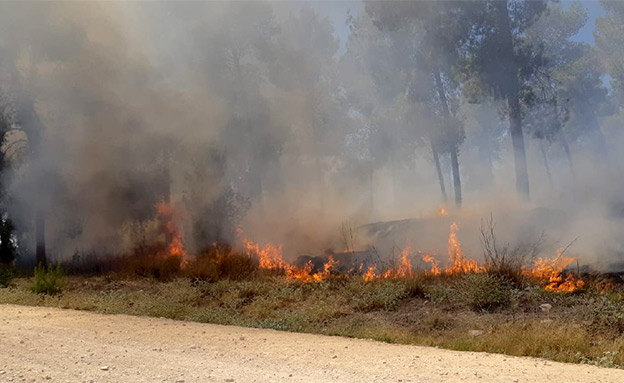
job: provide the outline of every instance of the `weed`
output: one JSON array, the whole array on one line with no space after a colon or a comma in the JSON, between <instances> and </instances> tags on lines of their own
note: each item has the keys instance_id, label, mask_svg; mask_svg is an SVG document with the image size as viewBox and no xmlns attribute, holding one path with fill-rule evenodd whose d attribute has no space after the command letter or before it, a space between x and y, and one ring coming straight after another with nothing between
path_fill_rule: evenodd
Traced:
<instances>
[{"instance_id":1,"label":"weed","mask_svg":"<svg viewBox=\"0 0 624 383\"><path fill-rule=\"evenodd\" d=\"M55 295L61 293L64 283L64 274L59 263L55 268L51 267L47 268L44 266L37 266L34 271L34 282L32 288L31 288L34 293L40 294Z\"/></svg>"}]
</instances>

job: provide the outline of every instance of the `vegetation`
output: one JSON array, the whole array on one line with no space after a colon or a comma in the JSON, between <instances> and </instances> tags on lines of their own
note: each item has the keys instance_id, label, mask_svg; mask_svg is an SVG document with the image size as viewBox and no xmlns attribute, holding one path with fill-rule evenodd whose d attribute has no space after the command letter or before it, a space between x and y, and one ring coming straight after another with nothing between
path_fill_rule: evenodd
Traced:
<instances>
[{"instance_id":1,"label":"vegetation","mask_svg":"<svg viewBox=\"0 0 624 383\"><path fill-rule=\"evenodd\" d=\"M55 295L61 293L64 283L64 274L60 265L53 267L46 267L42 265L38 265L34 271L33 284L31 288L33 293L40 294Z\"/></svg>"},{"instance_id":2,"label":"vegetation","mask_svg":"<svg viewBox=\"0 0 624 383\"><path fill-rule=\"evenodd\" d=\"M529 284L519 287L497 275L481 274L393 279L377 279L367 283L359 276L335 276L318 283L304 283L268 273L257 272L244 278L233 272L228 272L236 278L217 279L176 276L164 283L155 279L116 274L91 277L68 276L61 294L36 294L31 288L31 278L16 278L13 287L0 289L0 303L37 305L95 311L103 313L141 315L211 323L268 328L281 330L374 339L387 342L436 346L458 350L483 351L545 358L558 361L594 364L611 367L624 367L624 301L621 286L611 285L605 289L604 281L587 276L588 288L574 293L545 292L540 286ZM38 283L47 282L36 292L58 292L59 268L46 271L39 268L34 280Z\"/></svg>"},{"instance_id":3,"label":"vegetation","mask_svg":"<svg viewBox=\"0 0 624 383\"><path fill-rule=\"evenodd\" d=\"M0 288L9 286L16 275L16 273L13 267L8 266L4 265L0 265Z\"/></svg>"}]
</instances>

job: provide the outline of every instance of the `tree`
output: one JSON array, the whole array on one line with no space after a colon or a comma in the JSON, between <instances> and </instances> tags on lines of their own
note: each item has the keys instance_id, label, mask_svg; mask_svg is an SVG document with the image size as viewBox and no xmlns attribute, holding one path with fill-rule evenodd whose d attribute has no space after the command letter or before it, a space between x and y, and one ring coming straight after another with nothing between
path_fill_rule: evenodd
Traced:
<instances>
[{"instance_id":1,"label":"tree","mask_svg":"<svg viewBox=\"0 0 624 383\"><path fill-rule=\"evenodd\" d=\"M611 85L619 102L620 106L624 104L624 3L617 1L613 1L601 0L601 4L606 13L604 17L597 18L595 22L594 39L595 37L596 50L606 72L611 78Z\"/></svg>"},{"instance_id":2,"label":"tree","mask_svg":"<svg viewBox=\"0 0 624 383\"><path fill-rule=\"evenodd\" d=\"M413 39L406 63L413 74L426 73L426 76L412 76L408 92L414 102L428 102L432 113L436 116L439 128L432 132L431 139L433 156L440 182L441 192L445 194L438 157L438 153L449 153L451 160L455 202L456 206L460 206L462 201L461 180L459 165L459 148L464 139L464 135L462 125L456 114L460 92L460 85L456 80L456 73L461 64L461 49L470 38L474 13L477 9L472 3L460 1L446 1L442 2L367 2L366 9L373 19L376 26L383 30L399 30L409 35Z\"/></svg>"},{"instance_id":3,"label":"tree","mask_svg":"<svg viewBox=\"0 0 624 383\"><path fill-rule=\"evenodd\" d=\"M544 1L498 0L487 0L477 4L480 9L472 13L475 15L473 33L465 47L468 63L466 67L472 78L466 80L468 93L478 89L477 94L488 94L507 101L509 125L513 148L517 191L527 201L530 197L529 180L524 139L521 103L521 96L527 85L527 80L541 64L542 60L540 53L525 43L525 31L545 9L546 5Z\"/></svg>"}]
</instances>

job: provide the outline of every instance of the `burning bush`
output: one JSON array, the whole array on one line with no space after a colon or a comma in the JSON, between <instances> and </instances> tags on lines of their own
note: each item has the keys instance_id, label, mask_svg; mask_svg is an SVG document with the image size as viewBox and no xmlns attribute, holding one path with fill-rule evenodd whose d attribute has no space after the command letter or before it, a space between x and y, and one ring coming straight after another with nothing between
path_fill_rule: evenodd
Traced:
<instances>
[{"instance_id":1,"label":"burning bush","mask_svg":"<svg viewBox=\"0 0 624 383\"><path fill-rule=\"evenodd\" d=\"M193 279L212 281L216 281L222 279L231 279L238 280L252 277L258 270L258 261L245 253L233 250L231 246L226 244L215 244L190 262L185 269L185 274Z\"/></svg>"},{"instance_id":2,"label":"burning bush","mask_svg":"<svg viewBox=\"0 0 624 383\"><path fill-rule=\"evenodd\" d=\"M168 281L179 275L182 268L183 258L176 256L165 256L162 245L155 245L151 246L145 245L136 246L134 253L130 255L122 258L123 270L142 277L152 277L162 281Z\"/></svg>"}]
</instances>

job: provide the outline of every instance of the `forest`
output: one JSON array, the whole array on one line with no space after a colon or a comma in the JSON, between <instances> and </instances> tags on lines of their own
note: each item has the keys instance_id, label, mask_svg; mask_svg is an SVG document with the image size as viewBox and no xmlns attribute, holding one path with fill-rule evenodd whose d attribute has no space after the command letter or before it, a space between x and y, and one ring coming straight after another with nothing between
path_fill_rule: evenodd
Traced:
<instances>
[{"instance_id":1,"label":"forest","mask_svg":"<svg viewBox=\"0 0 624 383\"><path fill-rule=\"evenodd\" d=\"M171 223L188 253L197 254L217 243L237 243L240 230L259 241L283 244L287 257L344 247L337 233L346 226L435 215L438 209L481 217L542 206L567 213L564 239L580 236L574 247L588 257L587 262L621 263L622 247L618 234L624 226L624 201L621 194L624 55L624 4L601 0L603 15L595 19L592 44L574 38L589 20L582 3L550 1L486 0L480 1L366 1L344 19L349 31L341 42L331 21L310 3L233 2L215 3L1 3L0 8L0 94L1 112L0 257L3 263L35 264L89 256L124 254L171 238Z\"/></svg>"}]
</instances>

